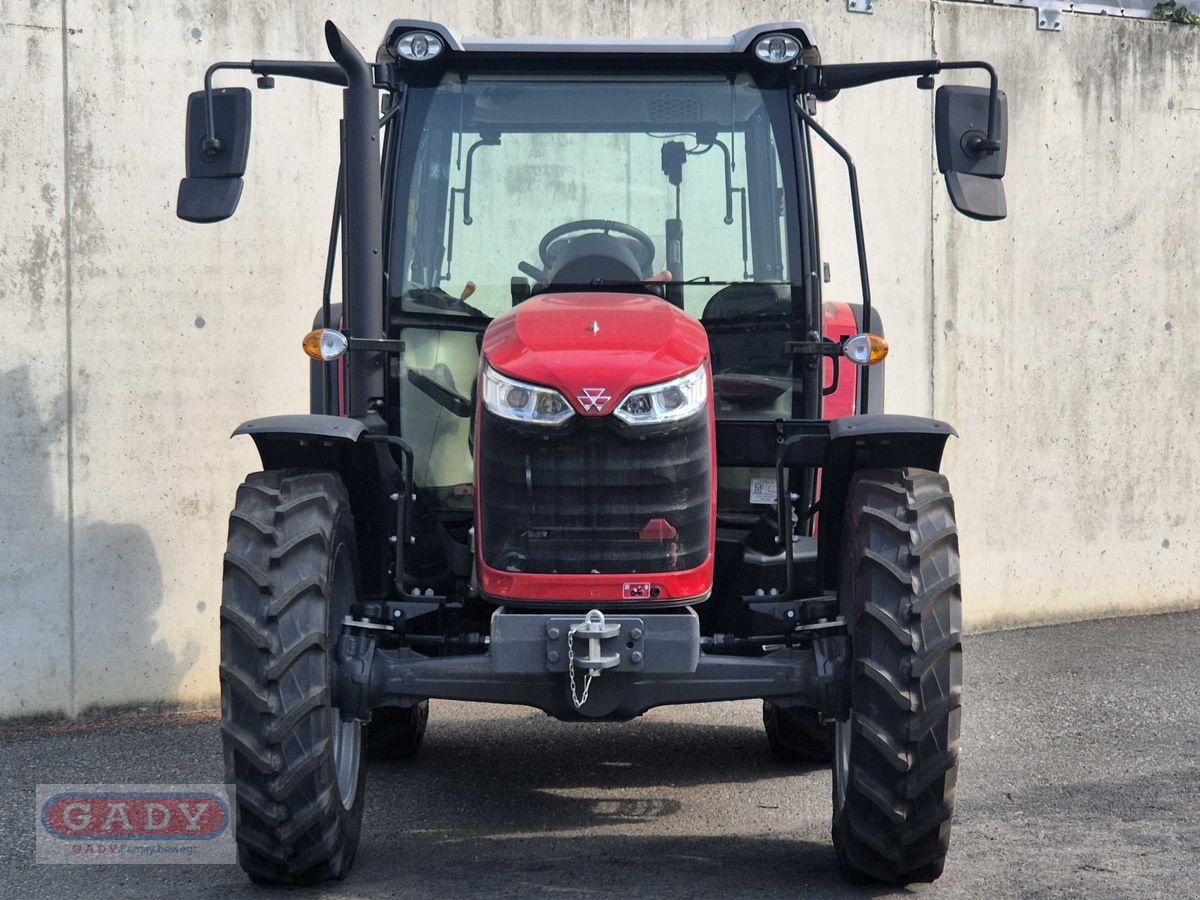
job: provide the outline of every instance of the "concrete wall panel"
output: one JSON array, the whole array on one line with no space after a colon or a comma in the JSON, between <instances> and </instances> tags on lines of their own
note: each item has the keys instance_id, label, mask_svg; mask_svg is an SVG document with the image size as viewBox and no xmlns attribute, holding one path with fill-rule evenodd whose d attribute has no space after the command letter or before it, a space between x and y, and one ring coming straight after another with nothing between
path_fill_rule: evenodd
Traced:
<instances>
[{"instance_id":1,"label":"concrete wall panel","mask_svg":"<svg viewBox=\"0 0 1200 900\"><path fill-rule=\"evenodd\" d=\"M943 58L988 58L1001 74L1011 104L1007 221L985 227L944 211L935 217L935 414L956 423L963 437L948 454L962 530L967 626L980 627L1192 605L1196 600L1200 522L1187 496L1200 456L1194 439L1197 366L1195 295L1200 282L1200 260L1192 250L1200 226L1197 128L1200 124L1200 49L1191 30L1148 22L1072 16L1061 33L1030 32L1027 11L940 2L935 8L936 46Z\"/></svg>"},{"instance_id":2,"label":"concrete wall panel","mask_svg":"<svg viewBox=\"0 0 1200 900\"><path fill-rule=\"evenodd\" d=\"M184 165L183 130L186 94L200 86L205 68L218 59L325 57L320 19L283 2L235 8L214 2L187 5L168 15L162 7L69 3L72 71L90 73L70 84L71 165L73 181L76 420L76 634L79 707L158 700L204 702L216 692L217 626L225 519L238 481L259 466L250 442L227 437L244 418L307 409L307 360L298 348L318 306L337 158L339 90L280 78L279 90L255 93L250 173L239 213L221 227L199 228L176 219L173 203ZM253 84L251 78L218 75L218 84ZM381 23L360 23L359 34L379 34Z\"/></svg>"},{"instance_id":3,"label":"concrete wall panel","mask_svg":"<svg viewBox=\"0 0 1200 900\"><path fill-rule=\"evenodd\" d=\"M0 715L33 712L71 712L69 427L70 405L68 387L63 133L63 38L58 4L0 3L0 83L6 86L6 102L0 105L0 269L0 308L5 336L5 359L0 364L0 571L0 675L7 687L0 694Z\"/></svg>"}]
</instances>

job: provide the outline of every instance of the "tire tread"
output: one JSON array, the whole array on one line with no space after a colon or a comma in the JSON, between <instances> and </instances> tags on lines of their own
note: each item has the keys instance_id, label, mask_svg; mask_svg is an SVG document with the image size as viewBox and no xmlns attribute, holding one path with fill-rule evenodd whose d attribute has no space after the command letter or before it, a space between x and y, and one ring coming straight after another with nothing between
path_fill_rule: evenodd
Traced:
<instances>
[{"instance_id":1,"label":"tire tread","mask_svg":"<svg viewBox=\"0 0 1200 900\"><path fill-rule=\"evenodd\" d=\"M938 473L910 468L859 473L852 482L847 506L843 563L843 602L854 648L851 694L853 736L845 806L834 812L834 841L844 872L853 879L867 878L896 885L936 879L941 873L948 848L957 776L961 654L961 600L957 536L952 498L945 478Z\"/></svg>"},{"instance_id":2,"label":"tire tread","mask_svg":"<svg viewBox=\"0 0 1200 900\"><path fill-rule=\"evenodd\" d=\"M251 474L239 488L230 521L221 614L222 733L227 781L236 786L237 840L241 867L257 883L309 883L344 877L355 855L361 824L363 785L351 810L342 806L332 759L333 710L329 680L330 622L336 602L328 573L339 541L352 545L353 534L348 497L339 477L333 473L284 470Z\"/></svg>"}]
</instances>

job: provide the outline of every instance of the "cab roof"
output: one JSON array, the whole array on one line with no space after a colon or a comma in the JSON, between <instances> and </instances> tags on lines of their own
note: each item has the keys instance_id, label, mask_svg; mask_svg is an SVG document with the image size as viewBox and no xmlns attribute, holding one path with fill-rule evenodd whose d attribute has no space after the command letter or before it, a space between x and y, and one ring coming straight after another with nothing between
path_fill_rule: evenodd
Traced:
<instances>
[{"instance_id":1,"label":"cab roof","mask_svg":"<svg viewBox=\"0 0 1200 900\"><path fill-rule=\"evenodd\" d=\"M609 37L553 38L540 36L499 38L460 36L452 29L442 24L426 20L398 19L389 24L381 52L389 54L397 39L404 33L416 30L432 32L442 38L448 50L469 54L548 54L564 56L583 54L629 54L652 56L719 55L742 54L750 48L758 37L771 33L787 32L797 38L804 49L814 45L812 33L807 24L797 21L764 23L741 30L728 37L697 39L658 37L632 39Z\"/></svg>"}]
</instances>

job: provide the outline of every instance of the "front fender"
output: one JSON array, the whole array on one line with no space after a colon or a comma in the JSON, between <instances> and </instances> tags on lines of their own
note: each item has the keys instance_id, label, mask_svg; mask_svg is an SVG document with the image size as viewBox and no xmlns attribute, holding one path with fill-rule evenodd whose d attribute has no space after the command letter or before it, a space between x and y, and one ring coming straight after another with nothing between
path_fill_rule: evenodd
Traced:
<instances>
[{"instance_id":1,"label":"front fender","mask_svg":"<svg viewBox=\"0 0 1200 900\"><path fill-rule=\"evenodd\" d=\"M348 445L355 445L362 434L368 430L366 424L358 419L318 414L299 414L264 417L244 422L235 429L231 436L248 435L254 440L265 470L296 467L337 469L337 465L321 465L318 461L335 462Z\"/></svg>"},{"instance_id":2,"label":"front fender","mask_svg":"<svg viewBox=\"0 0 1200 900\"><path fill-rule=\"evenodd\" d=\"M402 469L392 457L382 420L371 422L353 418L316 414L274 416L246 421L235 429L232 436L249 435L255 442L264 470L299 469L337 472L347 488L355 521L363 596L385 596L389 588L388 567L393 555L389 542L396 514L389 497L405 489Z\"/></svg>"},{"instance_id":3,"label":"front fender","mask_svg":"<svg viewBox=\"0 0 1200 900\"><path fill-rule=\"evenodd\" d=\"M823 578L826 589L837 590L839 586L842 528L849 483L855 472L866 469L912 467L938 472L947 438L958 435L953 427L942 421L922 417L884 414L869 414L832 420L829 424L829 441L825 448L819 511L819 544Z\"/></svg>"}]
</instances>

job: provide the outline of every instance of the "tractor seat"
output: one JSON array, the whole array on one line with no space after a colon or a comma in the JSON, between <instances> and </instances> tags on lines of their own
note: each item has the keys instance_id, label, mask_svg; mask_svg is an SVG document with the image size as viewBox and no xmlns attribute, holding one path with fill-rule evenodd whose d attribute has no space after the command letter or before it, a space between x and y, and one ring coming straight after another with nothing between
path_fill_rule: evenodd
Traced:
<instances>
[{"instance_id":1,"label":"tractor seat","mask_svg":"<svg viewBox=\"0 0 1200 900\"><path fill-rule=\"evenodd\" d=\"M649 275L635 251L635 243L630 240L601 233L590 233L557 241L550 246L554 254L549 282L551 286L591 286L596 279L606 282L606 287L615 284L639 284Z\"/></svg>"},{"instance_id":2,"label":"tractor seat","mask_svg":"<svg viewBox=\"0 0 1200 900\"><path fill-rule=\"evenodd\" d=\"M791 327L786 319L781 320L778 329L758 327L753 330L728 330L712 328L725 320L740 317L786 315L790 310L790 297L773 284L731 284L717 292L705 306L700 322L710 326L709 339L714 379L722 381L722 376L730 376L731 383L722 388L718 387L718 393L732 400L741 394L732 382L738 380L732 376L747 376L753 381L762 381L761 391L753 389L739 399L739 406L755 405L754 395L761 394L758 402L769 406L784 389L792 373L792 359L784 350Z\"/></svg>"},{"instance_id":3,"label":"tractor seat","mask_svg":"<svg viewBox=\"0 0 1200 900\"><path fill-rule=\"evenodd\" d=\"M703 311L701 321L709 321L741 316L757 316L782 315L790 312L790 292L781 292L779 286L767 284L739 283L725 286L710 298Z\"/></svg>"}]
</instances>

